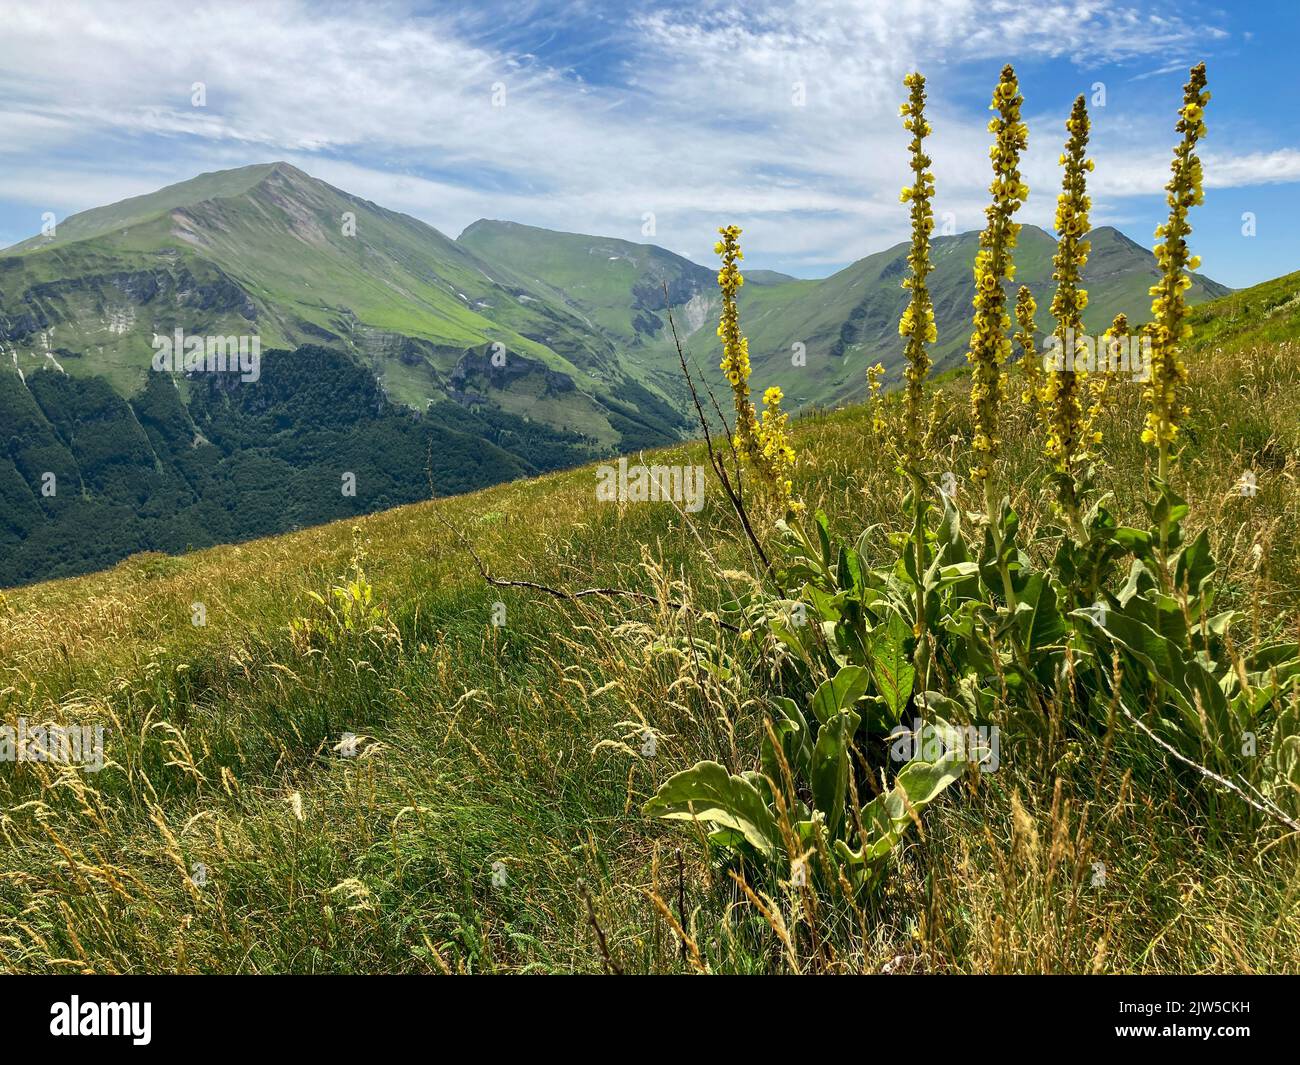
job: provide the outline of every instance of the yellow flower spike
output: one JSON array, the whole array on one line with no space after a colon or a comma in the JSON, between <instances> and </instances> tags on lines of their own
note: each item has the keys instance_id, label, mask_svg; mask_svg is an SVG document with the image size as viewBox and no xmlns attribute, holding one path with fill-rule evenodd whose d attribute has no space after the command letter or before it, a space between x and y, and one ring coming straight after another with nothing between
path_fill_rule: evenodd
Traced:
<instances>
[{"instance_id":1,"label":"yellow flower spike","mask_svg":"<svg viewBox=\"0 0 1300 1065\"><path fill-rule=\"evenodd\" d=\"M971 398L975 437L983 457L970 473L977 482L986 481L999 446L999 407L1001 399L1001 363L1007 349L1004 333L1006 295L1002 282L1010 280L1011 254L1018 228L1012 218L1023 202L1022 191L1027 192L1019 170L1020 154L1027 146L1027 129L1019 118L1023 101L1013 69L1009 64L1003 70L990 109L999 113L988 125L996 140L990 151L995 174L989 188L993 200L986 212L987 224L981 235L974 270L976 293L973 303L973 330L967 357L973 368Z\"/></svg>"},{"instance_id":2,"label":"yellow flower spike","mask_svg":"<svg viewBox=\"0 0 1300 1065\"><path fill-rule=\"evenodd\" d=\"M801 506L792 502L787 475L794 462L794 452L790 445L787 427L788 415L779 408L784 395L778 387L768 388L764 394L764 410L761 423L750 397L749 381L751 370L747 341L740 329L736 294L744 282L737 265L744 258L738 242L742 229L732 225L718 229L723 239L716 245L724 264L718 274L722 303L718 333L723 342L723 356L720 366L732 389L736 419L734 441L737 451L756 474L761 492L768 501L777 505L782 513Z\"/></svg>"},{"instance_id":3,"label":"yellow flower spike","mask_svg":"<svg viewBox=\"0 0 1300 1065\"><path fill-rule=\"evenodd\" d=\"M866 372L872 432L876 434L883 434L886 429L881 398L885 368L880 362L868 367Z\"/></svg>"},{"instance_id":4,"label":"yellow flower spike","mask_svg":"<svg viewBox=\"0 0 1300 1065\"><path fill-rule=\"evenodd\" d=\"M1189 208L1203 202L1202 169L1196 150L1199 139L1207 132L1202 118L1211 94L1204 90L1208 79L1204 62L1191 69L1176 131L1183 136L1173 152L1172 177L1166 187L1169 221L1157 228L1155 235L1161 242L1155 251L1161 274L1159 283L1152 287L1152 322L1144 329L1151 342L1151 382L1144 394L1150 404L1142 440L1158 448L1158 477L1167 479L1168 450L1178 431L1179 390L1186 379L1186 370L1179 357L1179 343L1189 335L1185 290L1189 282L1184 273L1200 266L1199 258L1190 257L1186 241L1191 229L1188 219Z\"/></svg>"},{"instance_id":5,"label":"yellow flower spike","mask_svg":"<svg viewBox=\"0 0 1300 1065\"><path fill-rule=\"evenodd\" d=\"M1022 402L1028 404L1036 404L1040 385L1040 369L1039 356L1035 348L1035 336L1036 330L1035 317L1037 306L1029 286L1021 286L1017 294L1016 311L1016 319L1019 329L1015 335L1015 341L1020 347L1022 354L1020 364L1025 377L1025 389L1022 395Z\"/></svg>"},{"instance_id":6,"label":"yellow flower spike","mask_svg":"<svg viewBox=\"0 0 1300 1065\"><path fill-rule=\"evenodd\" d=\"M1081 239L1090 228L1086 190L1087 161L1085 157L1090 127L1084 95L1077 96L1066 126L1069 135L1065 144L1062 190L1058 198L1057 219L1058 239L1053 276L1057 286L1050 308L1057 325L1054 332L1062 363L1048 372L1040 393L1046 452L1059 471L1072 474L1086 454L1086 442L1092 438L1090 413L1084 404L1086 369L1075 364L1075 356L1081 353L1082 313L1087 304L1087 292L1079 284L1089 249L1088 242Z\"/></svg>"},{"instance_id":7,"label":"yellow flower spike","mask_svg":"<svg viewBox=\"0 0 1300 1065\"><path fill-rule=\"evenodd\" d=\"M934 225L931 200L934 190L934 178L930 170L931 160L924 150L923 139L932 130L924 117L926 95L924 78L919 72L908 75L903 82L909 90L909 102L903 106L912 119L903 124L914 134L909 146L913 185L903 190L901 201L911 203L912 240L908 257L909 275L902 283L912 294L899 322L899 332L905 341L905 415L899 443L908 462L915 461L920 455L925 430L923 406L924 383L932 363L924 346L937 336L932 302L926 280L932 269L928 248Z\"/></svg>"},{"instance_id":8,"label":"yellow flower spike","mask_svg":"<svg viewBox=\"0 0 1300 1065\"><path fill-rule=\"evenodd\" d=\"M758 430L759 443L763 461L763 476L771 492L771 501L778 506L782 513L789 510L800 511L803 504L792 501L792 482L788 476L794 465L796 457L791 441L787 423L789 415L781 409L783 394L779 387L773 386L764 391L763 402L764 408Z\"/></svg>"},{"instance_id":9,"label":"yellow flower spike","mask_svg":"<svg viewBox=\"0 0 1300 1065\"><path fill-rule=\"evenodd\" d=\"M724 263L718 275L718 283L722 299L722 307L718 332L723 342L723 356L720 367L731 385L736 415L736 435L742 454L757 453L757 416L751 401L748 383L750 372L747 344L740 330L736 294L743 280L737 265L740 258L739 238L741 229L733 225L719 228L722 239L716 247Z\"/></svg>"},{"instance_id":10,"label":"yellow flower spike","mask_svg":"<svg viewBox=\"0 0 1300 1065\"><path fill-rule=\"evenodd\" d=\"M1118 352L1119 364L1111 365L1111 344L1117 340L1126 341L1132 336L1126 314L1118 313L1109 328L1103 335L1098 346L1097 357L1099 366L1104 364L1109 372L1090 375L1088 382L1092 402L1087 421L1093 428L1093 443L1100 443L1103 435L1094 428L1101 413L1112 405L1113 393L1110 383L1113 374L1124 371L1134 374L1139 372L1132 362L1124 363L1124 349Z\"/></svg>"},{"instance_id":11,"label":"yellow flower spike","mask_svg":"<svg viewBox=\"0 0 1300 1065\"><path fill-rule=\"evenodd\" d=\"M912 235L908 258L909 274L901 283L911 294L899 323L899 333L904 339L904 416L892 442L913 482L911 499L914 512L913 562L919 574L924 569L926 554L924 515L927 504L922 466L934 425L925 423L924 388L931 364L925 345L938 338L932 301L926 280L933 269L930 258L930 240L935 222L931 202L935 189L930 159L924 148L924 138L933 130L924 117L926 79L916 71L903 80L910 93L904 127L913 134L909 146L913 184L900 198L909 203ZM922 583L916 584L912 626L916 638L915 665L920 684L925 685L929 669L929 641L925 634L926 594ZM874 399L879 390L880 367L867 372ZM882 421L879 402L873 402L873 422L878 425Z\"/></svg>"}]
</instances>

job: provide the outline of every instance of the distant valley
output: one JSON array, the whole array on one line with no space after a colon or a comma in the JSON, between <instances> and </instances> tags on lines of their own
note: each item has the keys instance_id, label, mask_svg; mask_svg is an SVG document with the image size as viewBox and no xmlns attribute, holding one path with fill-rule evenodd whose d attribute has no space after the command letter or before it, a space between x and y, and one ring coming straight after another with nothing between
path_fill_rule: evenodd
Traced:
<instances>
[{"instance_id":1,"label":"distant valley","mask_svg":"<svg viewBox=\"0 0 1300 1065\"><path fill-rule=\"evenodd\" d=\"M174 552L348 516L663 444L694 432L668 322L669 309L691 357L719 383L715 270L655 246L487 220L471 224L455 241L417 220L334 188L283 162L214 173L66 219L53 231L0 252L0 587L83 572L145 550ZM897 331L905 248L901 245L868 257L823 280L797 280L772 271L749 271L740 307L759 388L779 382L793 407L834 405L862 395L867 366L880 360L894 377L901 354ZM1156 265L1150 253L1112 228L1100 228L1084 278L1091 295L1087 324L1099 332L1118 310L1144 321ZM977 234L936 238L932 284L940 337L933 354L940 369L961 363L969 330L970 274ZM262 363L256 383L227 374L153 372L154 338L178 329L193 337L258 338ZM1043 230L1026 225L1017 254L1018 279L1034 288L1046 323L1054 240ZM1196 302L1224 294L1227 288L1197 275L1189 296Z\"/></svg>"}]
</instances>

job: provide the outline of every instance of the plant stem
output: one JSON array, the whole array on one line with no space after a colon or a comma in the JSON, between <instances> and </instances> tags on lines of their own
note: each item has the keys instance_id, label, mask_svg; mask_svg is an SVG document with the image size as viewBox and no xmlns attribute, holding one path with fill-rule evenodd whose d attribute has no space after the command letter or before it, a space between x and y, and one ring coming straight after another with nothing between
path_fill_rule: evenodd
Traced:
<instances>
[{"instance_id":1,"label":"plant stem","mask_svg":"<svg viewBox=\"0 0 1300 1065\"><path fill-rule=\"evenodd\" d=\"M929 644L927 633L925 589L925 511L924 482L918 473L912 472L913 492L913 546L915 554L915 568L917 576L915 592L915 608L916 614L914 632L916 639L915 665L921 691L927 690L929 663Z\"/></svg>"},{"instance_id":2,"label":"plant stem","mask_svg":"<svg viewBox=\"0 0 1300 1065\"><path fill-rule=\"evenodd\" d=\"M1162 427L1162 437L1159 446L1157 476L1162 486L1166 483L1168 475L1168 446L1163 437L1163 425ZM1162 564L1166 561L1168 553L1168 517L1167 510L1162 515L1160 526L1160 537Z\"/></svg>"},{"instance_id":3,"label":"plant stem","mask_svg":"<svg viewBox=\"0 0 1300 1065\"><path fill-rule=\"evenodd\" d=\"M1169 561L1170 539L1170 527L1168 501L1166 487L1169 474L1169 464L1168 445L1162 433L1158 449L1157 475L1160 495L1159 504L1162 511L1159 523L1159 577L1162 585L1167 592L1170 588L1171 582Z\"/></svg>"},{"instance_id":4,"label":"plant stem","mask_svg":"<svg viewBox=\"0 0 1300 1065\"><path fill-rule=\"evenodd\" d=\"M1003 558L1003 546L998 518L1001 512L995 517L994 491L991 477L984 478L985 512L1003 586L1004 595L1008 609L1014 612L1018 604L1007 567Z\"/></svg>"}]
</instances>

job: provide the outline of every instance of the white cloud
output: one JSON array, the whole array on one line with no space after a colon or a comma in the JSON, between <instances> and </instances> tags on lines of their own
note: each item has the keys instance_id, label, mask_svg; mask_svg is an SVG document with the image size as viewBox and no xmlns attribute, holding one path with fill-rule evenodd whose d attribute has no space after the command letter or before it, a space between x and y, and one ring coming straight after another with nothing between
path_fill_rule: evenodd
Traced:
<instances>
[{"instance_id":1,"label":"white cloud","mask_svg":"<svg viewBox=\"0 0 1300 1065\"><path fill-rule=\"evenodd\" d=\"M750 255L814 266L864 255L906 235L896 191L906 178L897 105L902 73L920 63L932 70L932 90L963 62L1001 57L1012 40L1017 58L1097 63L1186 50L1223 31L1096 0L1060 0L1045 6L1002 0L911 0L867 5L849 0L802 0L643 11L628 24L595 18L599 8L416 17L400 6L314 6L295 0L210 5L44 3L10 3L0 53L0 141L7 141L0 196L81 209L219 167L283 157L342 188L417 216L453 234L481 215L640 240L643 213L657 214L656 243L704 259L719 221L736 221L748 230ZM982 116L935 91L931 106L940 212L953 211L962 230L981 224L988 165ZM597 84L492 40L516 40L502 19L577 20L601 27L572 49L612 47L623 62ZM1100 157L1096 199L1158 192L1169 158L1149 150L1151 129L1119 129ZM1209 184L1296 180L1296 153L1289 149L1206 161ZM1037 192L1028 209L1029 220L1050 221L1061 116L1051 117L1050 136L1035 129L1026 169ZM191 85L205 83L208 108L190 107ZM492 106L495 83L505 85L506 106ZM805 107L791 103L796 81L807 91ZM73 157L51 180L50 159Z\"/></svg>"},{"instance_id":2,"label":"white cloud","mask_svg":"<svg viewBox=\"0 0 1300 1065\"><path fill-rule=\"evenodd\" d=\"M1233 157L1208 153L1204 160L1205 184L1209 187L1224 188L1300 181L1300 150L1288 148L1270 152L1257 152Z\"/></svg>"}]
</instances>

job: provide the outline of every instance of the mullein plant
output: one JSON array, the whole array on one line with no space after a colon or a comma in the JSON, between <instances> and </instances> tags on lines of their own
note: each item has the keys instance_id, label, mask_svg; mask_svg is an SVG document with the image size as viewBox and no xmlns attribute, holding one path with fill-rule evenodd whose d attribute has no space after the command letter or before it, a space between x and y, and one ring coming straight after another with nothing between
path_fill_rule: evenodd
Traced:
<instances>
[{"instance_id":1,"label":"mullein plant","mask_svg":"<svg viewBox=\"0 0 1300 1065\"><path fill-rule=\"evenodd\" d=\"M882 435L887 431L887 425L884 415L882 398L883 380L885 369L882 363L878 362L868 368L866 373L868 387L868 406L871 416L871 427L873 435Z\"/></svg>"},{"instance_id":2,"label":"mullein plant","mask_svg":"<svg viewBox=\"0 0 1300 1065\"><path fill-rule=\"evenodd\" d=\"M739 877L754 868L788 881L791 896L837 888L847 901L880 888L891 855L922 808L988 753L960 737L952 722L993 720L1018 730L1028 708L1047 720L1054 736L1064 714L1080 715L1068 724L1112 735L1121 712L1184 764L1268 814L1270 809L1229 779L1243 770L1242 731L1266 735L1300 674L1300 649L1287 642L1236 655L1227 632L1232 612L1213 614L1215 564L1207 530L1183 547L1178 521L1187 510L1165 481L1182 375L1176 345L1185 335L1186 210L1200 199L1200 167L1192 150L1202 133L1204 67L1194 70L1182 114L1170 198L1152 332L1159 346L1145 439L1159 448L1163 533L1119 527L1097 502L1084 523L1085 543L1063 534L1052 569L1037 569L1016 545L1017 517L1004 499L996 518L991 511L1001 365L1010 349L1005 291L1016 228L1011 217L1027 195L1017 168L1025 137L1014 73L1007 67L995 95L993 201L978 258L972 362L976 387L977 479L983 482L989 518L980 562L970 562L955 508L946 503L938 529L921 528L922 539L900 536L900 563L879 571L870 565L869 530L854 543L836 541L825 513L815 513L812 530L787 522L787 552L775 591L756 589L727 606L748 628L763 625L785 649L786 675L759 744L759 771L733 775L719 762L702 762L664 782L645 810L662 818L706 822L711 843L739 859ZM911 133L915 186L902 194L912 205L911 298L900 325L907 356L904 424L872 430L906 451L900 463L916 485L924 485L924 457L938 421L922 405L933 324L927 289L933 184L922 148L924 81L911 74L903 116ZM1058 212L1056 336L1078 329L1086 299L1078 282L1087 253L1086 114L1080 101L1071 114L1065 185ZM784 433L779 394L771 394L763 424L748 401L748 359L735 311L737 229L723 230L724 364L736 396L739 446L762 448L762 432ZM1062 366L1041 389L1057 472L1064 477L1088 442L1089 382ZM897 737L900 721L922 708L926 715L902 767L859 765L860 752ZM1015 307L1025 359L1032 357L1034 302L1023 288ZM1106 586L1111 561L1126 552L1136 556L1120 589ZM1010 612L988 619L1000 578ZM882 370L867 371L876 417ZM869 778L875 796L862 806L858 786ZM798 589L797 615L782 589ZM1120 337L1128 323L1117 319L1110 332Z\"/></svg>"},{"instance_id":3,"label":"mullein plant","mask_svg":"<svg viewBox=\"0 0 1300 1065\"><path fill-rule=\"evenodd\" d=\"M742 231L737 225L719 228L722 239L715 244L715 251L723 260L717 279L723 302L717 334L722 339L723 357L720 366L731 388L736 416L733 442L736 450L756 477L761 498L784 514L801 508L793 501L790 474L796 460L787 428L788 415L780 409L783 395L779 387L768 388L764 395L764 410L761 422L751 400L749 382L751 371L747 340L740 329L737 294L744 282L738 263L744 258L738 241Z\"/></svg>"},{"instance_id":4,"label":"mullein plant","mask_svg":"<svg viewBox=\"0 0 1300 1065\"><path fill-rule=\"evenodd\" d=\"M1113 403L1114 391L1110 386L1110 379L1112 375L1124 369L1121 355L1120 364L1111 365L1111 345L1120 342L1126 351L1131 332L1126 315L1122 312L1115 315L1111 325L1102 336L1098 352L1098 359L1105 358L1108 372L1091 375L1088 381L1092 407L1090 416L1094 424L1103 412ZM1134 372L1129 364L1129 372Z\"/></svg>"},{"instance_id":5,"label":"mullein plant","mask_svg":"<svg viewBox=\"0 0 1300 1065\"><path fill-rule=\"evenodd\" d=\"M1300 652L1294 642L1259 645L1250 650L1232 638L1233 611L1214 612L1216 564L1207 527L1188 542L1181 527L1189 505L1174 492L1168 477L1181 417L1189 412L1179 399L1187 374L1178 349L1191 335L1185 293L1199 260L1188 252L1189 210L1203 201L1201 163L1195 151L1205 133L1206 69L1203 63L1191 69L1176 129L1181 137L1174 150L1171 179L1166 187L1170 219L1156 230L1159 279L1152 289L1152 320L1143 330L1150 343L1150 377L1143 395L1148 405L1142 439L1157 452L1150 530L1112 527L1112 542L1134 558L1120 594L1105 594L1104 610L1081 606L1072 612L1080 637L1093 645L1098 702L1118 707L1159 741L1164 750L1217 785L1236 794L1259 811L1276 816L1250 781L1259 761L1242 741L1274 728L1300 670ZM1283 815L1281 819L1294 831L1295 821ZM1126 322L1111 326L1117 336Z\"/></svg>"},{"instance_id":6,"label":"mullein plant","mask_svg":"<svg viewBox=\"0 0 1300 1065\"><path fill-rule=\"evenodd\" d=\"M910 204L912 239L907 261L910 273L901 284L912 293L899 323L899 333L905 340L905 418L900 441L904 455L910 463L918 453L924 436L924 386L931 364L925 345L937 341L933 306L926 280L933 269L930 258L930 239L934 225L932 202L935 190L930 157L925 154L923 141L933 131L924 114L926 96L924 76L913 72L903 80L910 92L908 101L899 107L904 128L913 134L909 147L913 184L901 190L900 202Z\"/></svg>"},{"instance_id":7,"label":"mullein plant","mask_svg":"<svg viewBox=\"0 0 1300 1065\"><path fill-rule=\"evenodd\" d=\"M722 306L717 334L722 340L723 356L720 366L731 387L736 417L734 435L735 448L743 455L757 452L757 418L750 396L749 380L751 371L747 341L740 329L737 301L737 294L744 282L738 263L744 258L739 243L741 228L731 225L719 228L722 239L715 244L715 252L723 259L717 280L721 295Z\"/></svg>"},{"instance_id":8,"label":"mullein plant","mask_svg":"<svg viewBox=\"0 0 1300 1065\"><path fill-rule=\"evenodd\" d=\"M1161 277L1150 290L1152 320L1145 330L1151 341L1151 376L1143 395L1149 406L1141 439L1157 449L1157 481L1162 492L1167 488L1171 448L1177 437L1179 416L1188 412L1180 403L1179 392L1186 379L1186 369L1180 358L1180 344L1191 335L1184 292L1192 284L1188 272L1200 267L1200 257L1190 255L1186 239L1191 231L1188 216L1190 208L1203 203L1202 166L1196 151L1199 140L1205 135L1204 112L1210 99L1204 62L1191 69L1176 131L1183 136L1174 150L1171 181L1166 186L1169 219L1154 231L1158 242L1154 249ZM1169 547L1169 508L1165 506L1159 518L1161 549L1166 555Z\"/></svg>"},{"instance_id":9,"label":"mullein plant","mask_svg":"<svg viewBox=\"0 0 1300 1065\"><path fill-rule=\"evenodd\" d=\"M1123 549L1113 536L1117 524L1094 489L1094 468L1090 461L1090 449L1101 443L1099 421L1106 396L1109 375L1103 350L1090 368L1080 364L1087 350L1083 337L1083 313L1088 305L1088 291L1080 284L1091 248L1087 238L1091 202L1087 192L1087 176L1095 167L1086 154L1091 124L1083 95L1078 96L1066 121L1067 139L1059 160L1063 173L1055 220L1058 236L1053 275L1057 285L1051 305L1057 364L1045 369L1039 395L1038 409L1058 505L1064 521L1052 567L1064 598L1080 608L1093 604Z\"/></svg>"},{"instance_id":10,"label":"mullein plant","mask_svg":"<svg viewBox=\"0 0 1300 1065\"><path fill-rule=\"evenodd\" d=\"M1021 226L1012 219L1030 192L1019 171L1020 153L1027 148L1027 127L1020 117L1023 101L1013 67L1004 66L989 109L997 113L987 126L995 139L990 151L994 176L989 188L992 197L974 266L973 330L967 357L972 366L971 402L974 427L972 477L984 490L985 513L1008 607L1015 610L1016 598L1003 550L1000 515L995 507L992 474L1000 443L999 409L1002 399L1001 367L1011 352L1005 283L1014 281L1013 253Z\"/></svg>"},{"instance_id":11,"label":"mullein plant","mask_svg":"<svg viewBox=\"0 0 1300 1065\"><path fill-rule=\"evenodd\" d=\"M1017 294L1016 309L1016 320L1018 328L1014 338L1022 353L1020 364L1025 383L1021 398L1023 403L1036 410L1038 399L1038 393L1041 386L1041 369L1035 344L1037 304L1028 286L1021 286Z\"/></svg>"},{"instance_id":12,"label":"mullein plant","mask_svg":"<svg viewBox=\"0 0 1300 1065\"><path fill-rule=\"evenodd\" d=\"M758 427L758 439L763 468L767 471L768 479L775 487L775 502L779 504L783 512L802 510L802 504L791 499L793 490L791 476L796 458L788 428L789 414L782 409L783 393L779 386L773 386L766 389L763 396L764 407Z\"/></svg>"},{"instance_id":13,"label":"mullein plant","mask_svg":"<svg viewBox=\"0 0 1300 1065\"><path fill-rule=\"evenodd\" d=\"M1163 532L1120 528L1097 502L1084 523L1085 543L1063 534L1052 568L1037 569L1016 545L1017 519L1006 500L989 519L981 561L971 563L954 506L944 504L944 520L918 540L900 535L900 563L879 571L870 565L870 529L852 543L834 538L826 514L815 513L811 531L787 522L787 553L774 591L760 588L725 606L748 628L762 625L784 648L782 694L774 697L758 753L759 771L733 775L719 762L703 762L667 780L644 809L657 817L706 823L711 843L738 860L734 875L785 879L791 899L836 889L848 903L881 887L892 854L923 807L990 753L952 723L991 720L1018 731L1033 710L1057 737L1060 724L1113 735L1121 712L1179 761L1268 814L1264 791L1249 794L1229 778L1250 771L1241 752L1242 733L1268 735L1300 675L1300 651L1294 643L1268 645L1238 655L1228 634L1232 612L1213 614L1215 568L1207 529L1183 547L1178 523L1187 508L1165 481L1182 374L1176 347L1185 335L1186 211L1200 199L1200 168L1192 149L1203 132L1204 67L1194 69L1182 115L1166 225L1152 331L1158 350L1145 439L1158 448ZM1000 368L1010 347L1005 292L1016 228L1011 217L1027 195L1017 169L1025 138L1014 75L1008 66L995 94L993 200L978 259L972 360L976 387L977 476L989 508L996 454ZM913 137L914 187L902 193L913 209L910 299L900 327L907 353L904 424L872 430L906 451L900 463L915 484L924 484L924 458L937 422L922 404L933 325L928 293L931 180L922 148L924 81L911 74L903 116ZM1079 102L1071 114L1065 185L1058 212L1056 336L1078 328L1086 298L1077 282L1087 254L1086 113ZM761 424L748 401L748 359L734 306L739 251L734 228L723 231L724 363L737 400L737 441L746 448L785 432L779 394L772 393ZM1088 443L1089 383L1062 366L1039 391L1053 438L1050 452L1062 477ZM865 766L860 752L898 738L898 724L923 708L926 721L900 755L907 764ZM1034 303L1025 289L1015 304L1024 358L1032 356ZM1107 587L1111 561L1128 552L1135 557L1121 588ZM989 617L1000 577L1011 612ZM868 370L875 417L882 370ZM869 782L875 797L861 806L860 784ZM782 590L797 589L797 615ZM1110 332L1120 337L1128 323L1117 319Z\"/></svg>"},{"instance_id":14,"label":"mullein plant","mask_svg":"<svg viewBox=\"0 0 1300 1065\"><path fill-rule=\"evenodd\" d=\"M1079 282L1091 248L1088 240L1090 200L1086 192L1086 177L1095 164L1085 157L1090 127L1085 100L1081 94L1075 101L1066 124L1068 136L1060 162L1063 168L1062 190L1058 197L1055 221L1058 238L1053 277L1058 284L1051 305L1060 364L1050 369L1040 391L1040 404L1046 439L1045 449L1055 468L1060 502L1075 533L1080 533L1078 474L1090 445L1100 442L1090 423L1086 371L1074 361L1081 349L1082 315L1088 304L1088 293Z\"/></svg>"},{"instance_id":15,"label":"mullein plant","mask_svg":"<svg viewBox=\"0 0 1300 1065\"><path fill-rule=\"evenodd\" d=\"M900 191L900 202L910 204L912 239L908 256L909 274L902 283L911 296L899 322L899 332L905 342L905 391L904 420L896 439L901 463L911 482L912 538L915 590L913 635L916 641L915 661L923 687L928 674L929 644L926 632L925 574L926 570L926 483L922 467L928 435L924 405L925 382L932 364L925 346L937 340L937 329L926 277L931 273L930 240L934 224L932 201L935 189L930 157L924 152L924 138L933 131L925 117L925 78L917 71L903 79L910 98L899 107L904 127L913 135L909 145L912 184Z\"/></svg>"}]
</instances>

